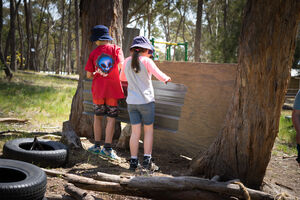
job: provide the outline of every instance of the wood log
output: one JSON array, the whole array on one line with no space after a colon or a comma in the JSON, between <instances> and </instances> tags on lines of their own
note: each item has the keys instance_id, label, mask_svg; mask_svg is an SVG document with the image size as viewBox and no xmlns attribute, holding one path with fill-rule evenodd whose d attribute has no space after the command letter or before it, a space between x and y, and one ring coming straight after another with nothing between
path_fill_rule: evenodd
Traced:
<instances>
[{"instance_id":1,"label":"wood log","mask_svg":"<svg viewBox=\"0 0 300 200\"><path fill-rule=\"evenodd\" d=\"M88 192L76 187L72 184L71 185L70 183L65 186L65 191L77 200L95 200L95 199L92 195L91 196Z\"/></svg>"},{"instance_id":2,"label":"wood log","mask_svg":"<svg viewBox=\"0 0 300 200\"><path fill-rule=\"evenodd\" d=\"M118 142L116 146L119 148L124 149L129 149L129 142L131 134L131 126L130 124L126 124L126 126L122 129Z\"/></svg>"},{"instance_id":3,"label":"wood log","mask_svg":"<svg viewBox=\"0 0 300 200\"><path fill-rule=\"evenodd\" d=\"M114 175L105 173L97 172L98 173L94 176L92 177L97 180L112 182L119 183L120 183L120 181L121 177L117 175Z\"/></svg>"},{"instance_id":4,"label":"wood log","mask_svg":"<svg viewBox=\"0 0 300 200\"><path fill-rule=\"evenodd\" d=\"M152 191L156 191L158 190L162 191L179 190L183 191L186 190L194 190L192 189L209 191L224 194L236 196L240 198L244 198L245 193L241 190L239 185L228 182L219 182L201 178L188 176L182 176L180 177L134 177L130 179L121 179L120 185L125 185L130 188L147 189L151 188ZM250 196L252 200L261 199L270 200L275 198L271 195L264 192L251 189L245 187Z\"/></svg>"},{"instance_id":5,"label":"wood log","mask_svg":"<svg viewBox=\"0 0 300 200\"><path fill-rule=\"evenodd\" d=\"M230 196L234 196L240 198L245 198L247 194L242 190L246 190L249 196L253 200L273 200L275 196L264 192L251 189L244 187L241 189L239 184L234 184L232 181L228 182L221 182L195 177L188 176L174 177L144 177L140 176L130 177L118 177L114 175L102 173L97 174L97 179L107 180L105 181L99 181L94 179L66 173L56 172L53 170L46 170L44 169L47 174L54 175L59 175L75 185L76 186L83 189L118 194L129 195L152 198L160 198L168 193L168 196L180 196L184 194L189 196L190 199L200 199L200 194L210 195L210 199L218 199L218 197L223 197L223 199Z\"/></svg>"},{"instance_id":6,"label":"wood log","mask_svg":"<svg viewBox=\"0 0 300 200\"><path fill-rule=\"evenodd\" d=\"M61 142L65 144L70 148L79 149L83 149L82 144L80 139L72 128L70 123L69 121L65 121L64 123L63 121L63 130L61 140Z\"/></svg>"}]
</instances>

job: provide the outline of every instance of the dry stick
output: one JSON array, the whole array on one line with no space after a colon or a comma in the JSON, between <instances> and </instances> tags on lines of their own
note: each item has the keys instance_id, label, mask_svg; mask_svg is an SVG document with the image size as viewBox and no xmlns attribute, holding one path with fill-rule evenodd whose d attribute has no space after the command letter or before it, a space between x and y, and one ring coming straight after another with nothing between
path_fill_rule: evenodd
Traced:
<instances>
[{"instance_id":1,"label":"dry stick","mask_svg":"<svg viewBox=\"0 0 300 200\"><path fill-rule=\"evenodd\" d=\"M61 136L61 132L31 132L23 130L8 130L0 132L0 134L10 133L14 132L12 133L28 134L44 135L52 134L54 135Z\"/></svg>"},{"instance_id":2,"label":"dry stick","mask_svg":"<svg viewBox=\"0 0 300 200\"><path fill-rule=\"evenodd\" d=\"M11 118L10 118L0 118L0 122L7 123L25 123L29 120L25 119Z\"/></svg>"}]
</instances>

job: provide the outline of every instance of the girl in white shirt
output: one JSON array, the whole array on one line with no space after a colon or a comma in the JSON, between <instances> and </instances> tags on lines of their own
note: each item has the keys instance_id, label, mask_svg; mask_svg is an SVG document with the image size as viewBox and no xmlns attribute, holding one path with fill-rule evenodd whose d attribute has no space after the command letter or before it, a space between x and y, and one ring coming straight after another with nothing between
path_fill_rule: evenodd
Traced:
<instances>
[{"instance_id":1,"label":"girl in white shirt","mask_svg":"<svg viewBox=\"0 0 300 200\"><path fill-rule=\"evenodd\" d=\"M157 79L166 83L172 80L171 78L159 70L159 69L150 57L153 53L154 49L148 39L142 36L138 36L134 38L133 43L130 49L132 56L125 59L122 71L120 77L121 81L128 81L128 94L126 99L128 111L132 128L132 131L130 139L130 151L131 155L130 164L130 169L135 170L139 165L138 157L139 139L140 141L142 122L144 126L144 158L142 164L143 168L151 170L155 169L152 157L153 135L153 129L155 106L154 91L151 79L152 73Z\"/></svg>"}]
</instances>

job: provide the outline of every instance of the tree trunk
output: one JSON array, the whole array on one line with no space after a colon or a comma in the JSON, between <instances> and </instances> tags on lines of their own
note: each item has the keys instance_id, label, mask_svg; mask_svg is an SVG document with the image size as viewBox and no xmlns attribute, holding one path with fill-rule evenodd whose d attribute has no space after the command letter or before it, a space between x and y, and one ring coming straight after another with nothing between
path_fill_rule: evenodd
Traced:
<instances>
[{"instance_id":1,"label":"tree trunk","mask_svg":"<svg viewBox=\"0 0 300 200\"><path fill-rule=\"evenodd\" d=\"M31 1L29 0L27 4L27 0L24 0L24 7L25 13L26 25L27 43L27 50L26 65L26 69L35 70L36 70L34 63L34 50L35 52L34 45L34 35L32 24L32 16Z\"/></svg>"},{"instance_id":2,"label":"tree trunk","mask_svg":"<svg viewBox=\"0 0 300 200\"><path fill-rule=\"evenodd\" d=\"M200 57L201 51L201 43L200 45L201 37L202 19L203 1L204 0L198 0L197 14L196 29L196 33L194 43L194 54L195 62L199 62L201 61Z\"/></svg>"},{"instance_id":3,"label":"tree trunk","mask_svg":"<svg viewBox=\"0 0 300 200\"><path fill-rule=\"evenodd\" d=\"M10 40L6 41L10 43L10 68L14 71L16 71L16 63L15 65L16 58L16 54L15 49L16 51L15 44L15 14L13 13L17 12L15 10L15 5L14 0L10 0L10 30L9 39Z\"/></svg>"},{"instance_id":4,"label":"tree trunk","mask_svg":"<svg viewBox=\"0 0 300 200\"><path fill-rule=\"evenodd\" d=\"M23 46L24 41L23 37L24 39L23 27L21 25L20 17L18 13L17 14L18 30L20 40L19 44L20 42L20 58L19 69L22 69L23 68L23 64L24 50L24 46Z\"/></svg>"},{"instance_id":5,"label":"tree trunk","mask_svg":"<svg viewBox=\"0 0 300 200\"><path fill-rule=\"evenodd\" d=\"M246 185L253 188L258 188L261 184L270 158L273 145L278 132L278 128L281 109L284 99L288 81L290 74L290 69L295 48L295 41L297 30L297 26L300 20L300 0L270 0L262 1L248 0L245 10L245 14L240 38L239 51L239 62L237 71L236 86L232 103L227 114L224 126L219 135L207 151L194 160L190 168L193 175L204 175L207 177L212 177L217 174L224 179L231 179L238 178Z\"/></svg>"},{"instance_id":6,"label":"tree trunk","mask_svg":"<svg viewBox=\"0 0 300 200\"><path fill-rule=\"evenodd\" d=\"M228 53L229 53L228 50L228 40L227 23L227 18L228 6L229 8L228 4L228 0L224 0L223 5L223 30L224 28L223 33L223 46L222 44L223 52L223 61L224 63L228 63L229 56Z\"/></svg>"},{"instance_id":7,"label":"tree trunk","mask_svg":"<svg viewBox=\"0 0 300 200\"><path fill-rule=\"evenodd\" d=\"M38 26L37 37L36 35L37 40L36 38L35 51L35 63L38 71L42 70L41 69L40 64L40 58L39 53L40 55L40 50L39 48L41 40L40 41L41 35L42 23L44 19L46 6L48 5L48 0L43 0L42 2L42 6L40 11L41 15Z\"/></svg>"},{"instance_id":8,"label":"tree trunk","mask_svg":"<svg viewBox=\"0 0 300 200\"><path fill-rule=\"evenodd\" d=\"M82 33L81 58L81 62L78 69L79 75L78 87L72 101L72 105L71 110L70 119L73 130L80 136L92 137L93 131L93 117L82 114L83 110L83 79L85 79L86 75L84 68L90 53L95 47L92 42L89 41L90 35L90 31L93 26L100 24L106 25L110 30L110 35L114 38L114 42L120 46L121 46L122 42L123 31L122 0L116 0L112 1L110 0L81 0L80 6L81 10ZM103 10L103 6L105 6L105 10ZM100 9L104 12L99 12Z\"/></svg>"},{"instance_id":9,"label":"tree trunk","mask_svg":"<svg viewBox=\"0 0 300 200\"><path fill-rule=\"evenodd\" d=\"M62 67L63 68L61 63L63 44L63 36L64 22L64 18L65 14L64 10L65 4L65 0L64 0L60 2L62 3L61 15L62 16L61 18L60 33L58 37L59 37L58 43L57 46L57 51L56 64L55 68L56 67L55 73L58 74L59 74L60 70L62 71Z\"/></svg>"},{"instance_id":10,"label":"tree trunk","mask_svg":"<svg viewBox=\"0 0 300 200\"><path fill-rule=\"evenodd\" d=\"M44 71L48 71L49 70L48 67L47 59L48 57L49 44L49 40L50 24L50 17L47 17L47 28L46 37L45 56L44 54L43 69ZM48 14L50 14L49 12L49 8L48 10Z\"/></svg>"},{"instance_id":11,"label":"tree trunk","mask_svg":"<svg viewBox=\"0 0 300 200\"><path fill-rule=\"evenodd\" d=\"M76 71L78 75L79 73L79 68L81 67L80 62L80 52L79 35L79 9L78 0L76 0L74 1L75 13L75 34L76 50Z\"/></svg>"},{"instance_id":12,"label":"tree trunk","mask_svg":"<svg viewBox=\"0 0 300 200\"><path fill-rule=\"evenodd\" d=\"M72 34L71 25L71 10L72 0L69 1L69 6L68 10L69 14L68 19L68 35L67 50L66 54L67 54L66 58L66 62L67 74L70 74L71 72L71 43L72 39L71 32Z\"/></svg>"},{"instance_id":13,"label":"tree trunk","mask_svg":"<svg viewBox=\"0 0 300 200\"><path fill-rule=\"evenodd\" d=\"M2 51L2 45L0 45L0 58L1 62L4 66L4 70L7 78L10 80L12 78L13 74L12 74L10 69L8 65L6 63L6 58L4 58ZM2 34L3 22L3 3L1 0L0 4L0 44L2 44L2 38L1 36L2 36L1 32Z\"/></svg>"},{"instance_id":14,"label":"tree trunk","mask_svg":"<svg viewBox=\"0 0 300 200\"><path fill-rule=\"evenodd\" d=\"M123 0L123 33L124 31L124 30L126 27L128 23L128 15L127 17L130 3L130 0Z\"/></svg>"}]
</instances>

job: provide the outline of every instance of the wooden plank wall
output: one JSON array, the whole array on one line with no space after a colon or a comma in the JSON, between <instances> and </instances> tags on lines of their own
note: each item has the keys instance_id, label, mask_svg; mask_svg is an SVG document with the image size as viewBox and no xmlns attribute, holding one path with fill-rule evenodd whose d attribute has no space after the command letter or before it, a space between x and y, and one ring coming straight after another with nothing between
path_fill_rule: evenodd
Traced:
<instances>
[{"instance_id":1,"label":"wooden plank wall","mask_svg":"<svg viewBox=\"0 0 300 200\"><path fill-rule=\"evenodd\" d=\"M180 62L157 62L156 63L160 69L171 77L173 82L183 84L187 87L187 91L182 109L178 133L172 133L164 131L154 130L154 152L165 151L169 151L175 153L179 153L188 157L192 157L209 147L222 127L227 110L231 101L236 73L236 64L218 64L202 63Z\"/></svg>"}]
</instances>

